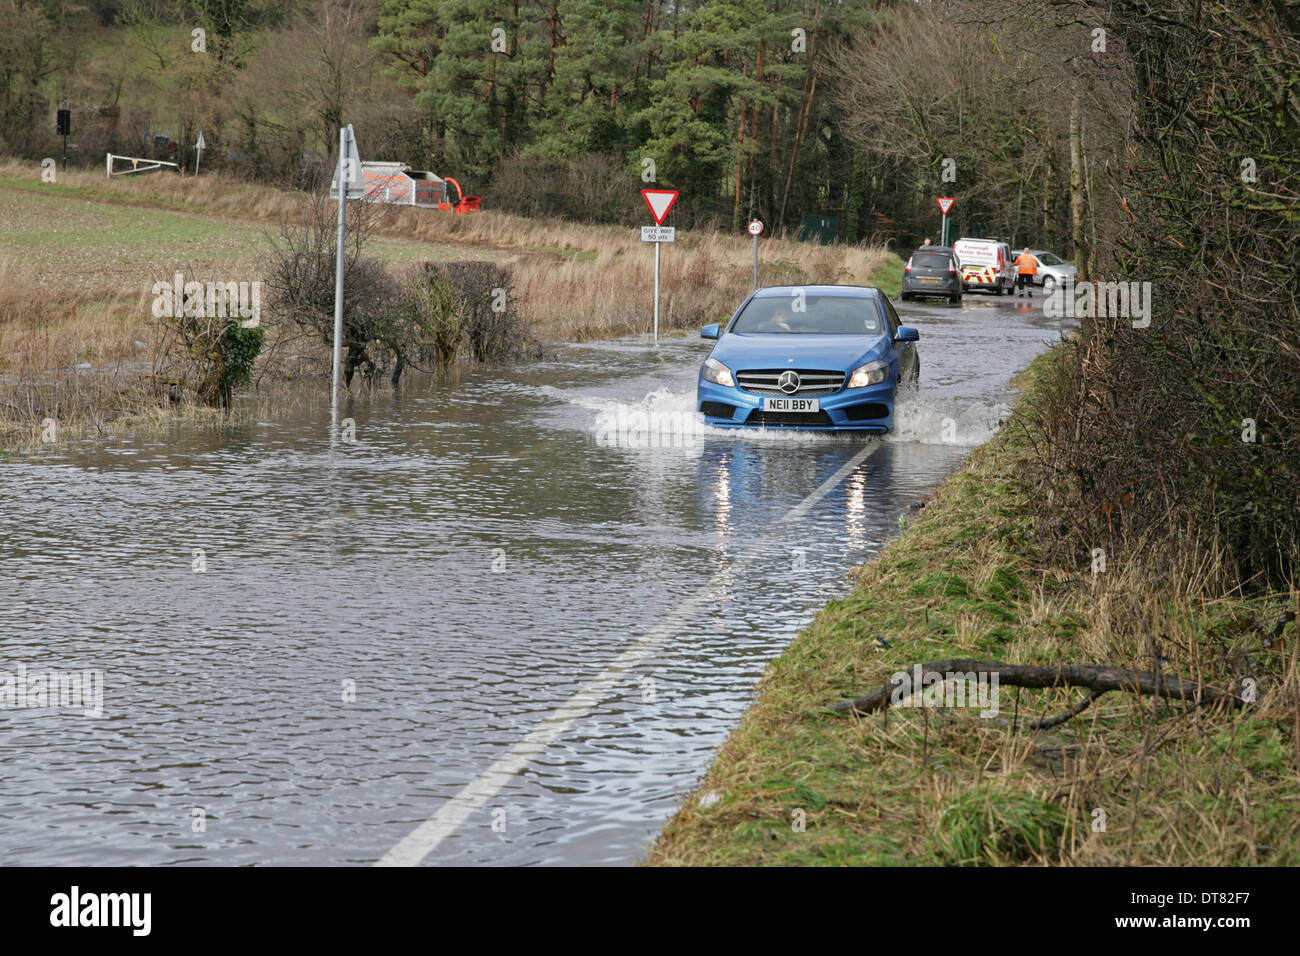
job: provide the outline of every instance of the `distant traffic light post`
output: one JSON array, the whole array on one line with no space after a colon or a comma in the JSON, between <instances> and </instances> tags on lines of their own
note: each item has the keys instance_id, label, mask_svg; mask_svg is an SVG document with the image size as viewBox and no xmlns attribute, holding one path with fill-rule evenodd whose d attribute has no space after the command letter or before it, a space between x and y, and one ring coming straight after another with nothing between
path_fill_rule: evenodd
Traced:
<instances>
[{"instance_id":1,"label":"distant traffic light post","mask_svg":"<svg viewBox=\"0 0 1300 956\"><path fill-rule=\"evenodd\" d=\"M70 134L70 111L67 106L67 99L65 95L62 100L60 108L56 111L56 133L63 138L63 148L62 165L65 171L67 166L67 139Z\"/></svg>"}]
</instances>

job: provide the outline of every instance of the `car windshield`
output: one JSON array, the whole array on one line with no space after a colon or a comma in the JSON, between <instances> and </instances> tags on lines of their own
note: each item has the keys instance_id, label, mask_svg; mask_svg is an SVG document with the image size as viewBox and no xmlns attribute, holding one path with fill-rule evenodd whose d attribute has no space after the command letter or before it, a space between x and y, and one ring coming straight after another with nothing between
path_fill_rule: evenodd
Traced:
<instances>
[{"instance_id":1,"label":"car windshield","mask_svg":"<svg viewBox=\"0 0 1300 956\"><path fill-rule=\"evenodd\" d=\"M918 252L913 255L913 265L917 268L927 268L946 269L949 265L949 259L947 253L927 252Z\"/></svg>"},{"instance_id":2,"label":"car windshield","mask_svg":"<svg viewBox=\"0 0 1300 956\"><path fill-rule=\"evenodd\" d=\"M752 298L732 327L731 332L786 334L880 334L882 326L877 304L871 298L830 294L822 295L803 293L802 296L764 296Z\"/></svg>"},{"instance_id":3,"label":"car windshield","mask_svg":"<svg viewBox=\"0 0 1300 956\"><path fill-rule=\"evenodd\" d=\"M1049 252L1038 253L1036 257L1040 264L1047 265L1054 265L1063 264L1063 260Z\"/></svg>"}]
</instances>

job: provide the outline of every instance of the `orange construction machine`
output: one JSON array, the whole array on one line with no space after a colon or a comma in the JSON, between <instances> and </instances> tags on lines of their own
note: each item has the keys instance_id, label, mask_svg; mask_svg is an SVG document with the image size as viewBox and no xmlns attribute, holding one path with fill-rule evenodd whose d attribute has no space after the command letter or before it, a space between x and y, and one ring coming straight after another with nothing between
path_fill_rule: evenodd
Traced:
<instances>
[{"instance_id":1,"label":"orange construction machine","mask_svg":"<svg viewBox=\"0 0 1300 956\"><path fill-rule=\"evenodd\" d=\"M455 214L460 215L481 211L481 199L477 196L464 196L462 188L456 180L447 176L444 181L449 184L454 185L457 191L458 199L455 203L445 201L438 203L438 209L445 211L454 211Z\"/></svg>"}]
</instances>

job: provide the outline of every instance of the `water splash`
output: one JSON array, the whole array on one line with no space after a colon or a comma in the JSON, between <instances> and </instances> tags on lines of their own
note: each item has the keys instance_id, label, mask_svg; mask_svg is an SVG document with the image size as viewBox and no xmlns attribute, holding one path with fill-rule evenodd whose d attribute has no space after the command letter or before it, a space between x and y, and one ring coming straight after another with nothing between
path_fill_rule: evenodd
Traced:
<instances>
[{"instance_id":1,"label":"water splash","mask_svg":"<svg viewBox=\"0 0 1300 956\"><path fill-rule=\"evenodd\" d=\"M1011 405L1001 402L989 403L931 396L922 393L896 404L894 429L885 439L889 441L928 444L941 444L973 447L982 444L991 438L1011 412Z\"/></svg>"}]
</instances>

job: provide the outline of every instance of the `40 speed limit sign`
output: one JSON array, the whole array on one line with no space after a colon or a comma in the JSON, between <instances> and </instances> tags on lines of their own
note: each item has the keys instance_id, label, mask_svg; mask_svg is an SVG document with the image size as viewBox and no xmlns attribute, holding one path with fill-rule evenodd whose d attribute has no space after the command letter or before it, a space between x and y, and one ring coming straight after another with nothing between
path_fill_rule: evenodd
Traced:
<instances>
[{"instance_id":1,"label":"40 speed limit sign","mask_svg":"<svg viewBox=\"0 0 1300 956\"><path fill-rule=\"evenodd\" d=\"M747 229L749 233L753 238L753 288L758 289L758 239L764 228L763 224L759 219L754 219L749 222Z\"/></svg>"}]
</instances>

